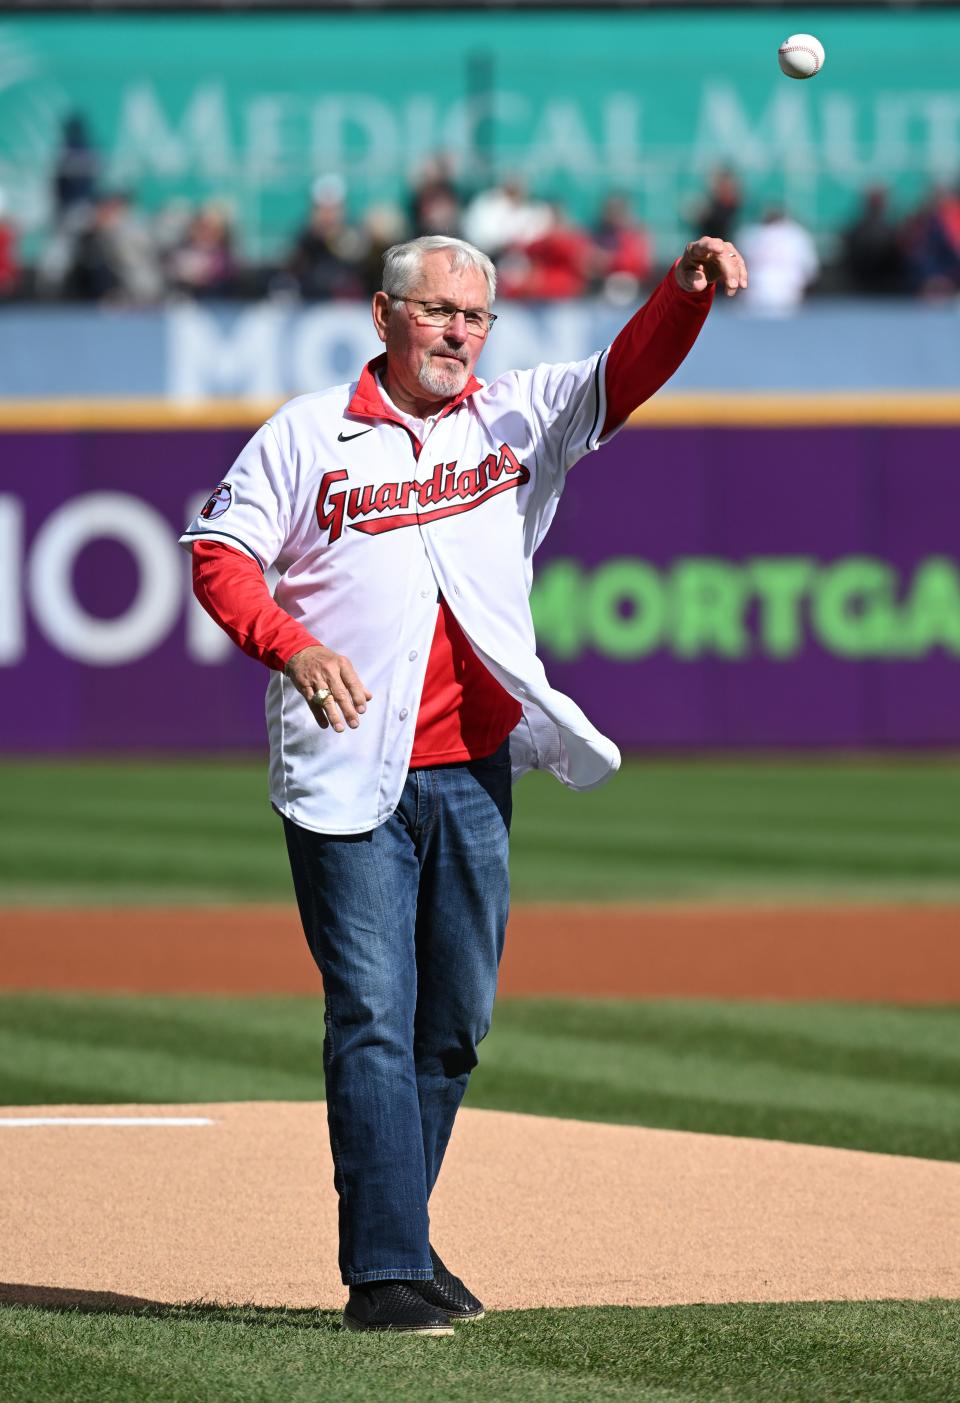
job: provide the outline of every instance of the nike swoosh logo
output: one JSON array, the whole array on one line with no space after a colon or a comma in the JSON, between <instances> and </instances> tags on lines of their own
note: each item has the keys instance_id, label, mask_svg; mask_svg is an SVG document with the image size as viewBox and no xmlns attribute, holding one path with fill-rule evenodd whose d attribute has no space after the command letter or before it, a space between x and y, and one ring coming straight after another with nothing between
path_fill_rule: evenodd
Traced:
<instances>
[{"instance_id":1,"label":"nike swoosh logo","mask_svg":"<svg viewBox=\"0 0 960 1403\"><path fill-rule=\"evenodd\" d=\"M372 431L372 427L349 435L344 435L341 431L338 435L338 441L344 443L363 435Z\"/></svg>"}]
</instances>

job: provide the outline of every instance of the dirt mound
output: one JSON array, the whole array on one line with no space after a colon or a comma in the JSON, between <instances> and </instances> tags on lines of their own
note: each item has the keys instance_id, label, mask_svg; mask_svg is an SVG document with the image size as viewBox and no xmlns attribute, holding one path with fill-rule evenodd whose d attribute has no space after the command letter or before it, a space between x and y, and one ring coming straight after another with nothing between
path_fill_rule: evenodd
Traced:
<instances>
[{"instance_id":1,"label":"dirt mound","mask_svg":"<svg viewBox=\"0 0 960 1403\"><path fill-rule=\"evenodd\" d=\"M960 1165L799 1145L468 1110L461 1113L432 1207L432 1238L443 1255L492 1308L820 1299L960 1297L960 1261L955 1249L960 1210ZM345 1298L336 1267L336 1208L323 1105L316 1103L221 1103L205 1106L11 1108L0 1113L5 1190L0 1207L0 1240L4 1245L0 1300L195 1301L329 1308Z\"/></svg>"}]
</instances>

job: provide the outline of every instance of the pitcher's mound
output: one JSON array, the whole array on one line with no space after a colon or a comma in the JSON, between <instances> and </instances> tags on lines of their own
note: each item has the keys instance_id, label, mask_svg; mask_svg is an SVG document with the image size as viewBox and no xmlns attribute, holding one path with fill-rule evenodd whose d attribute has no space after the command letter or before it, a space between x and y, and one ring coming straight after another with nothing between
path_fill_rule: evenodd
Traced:
<instances>
[{"instance_id":1,"label":"pitcher's mound","mask_svg":"<svg viewBox=\"0 0 960 1403\"><path fill-rule=\"evenodd\" d=\"M960 1219L960 1165L807 1146L469 1110L460 1115L432 1208L432 1240L452 1268L494 1309L552 1306L960 1296L956 1227ZM206 1106L12 1108L0 1114L5 1189L0 1206L3 1276L0 1300L62 1301L102 1293L161 1302L185 1301L332 1308L346 1296L337 1271L336 1205L322 1103L220 1103Z\"/></svg>"}]
</instances>

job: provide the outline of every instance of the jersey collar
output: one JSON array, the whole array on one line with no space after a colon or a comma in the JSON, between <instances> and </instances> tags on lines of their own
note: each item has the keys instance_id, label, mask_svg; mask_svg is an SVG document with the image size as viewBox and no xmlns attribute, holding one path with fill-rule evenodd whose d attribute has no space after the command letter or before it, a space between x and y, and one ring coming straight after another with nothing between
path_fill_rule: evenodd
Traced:
<instances>
[{"instance_id":1,"label":"jersey collar","mask_svg":"<svg viewBox=\"0 0 960 1403\"><path fill-rule=\"evenodd\" d=\"M383 400L375 373L385 371L387 363L387 354L382 354L364 366L355 391L347 407L347 413L357 417L403 423L397 414ZM483 387L481 382L471 375L463 389L457 396L448 402L436 416L438 420L448 414L472 394Z\"/></svg>"}]
</instances>

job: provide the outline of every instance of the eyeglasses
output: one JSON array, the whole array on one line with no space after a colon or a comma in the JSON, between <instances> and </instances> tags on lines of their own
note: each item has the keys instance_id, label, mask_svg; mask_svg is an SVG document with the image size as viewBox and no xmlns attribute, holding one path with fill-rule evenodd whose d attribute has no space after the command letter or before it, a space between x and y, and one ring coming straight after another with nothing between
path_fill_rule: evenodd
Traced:
<instances>
[{"instance_id":1,"label":"eyeglasses","mask_svg":"<svg viewBox=\"0 0 960 1403\"><path fill-rule=\"evenodd\" d=\"M438 327L445 327L451 323L458 313L463 313L469 335L486 336L497 319L496 314L478 309L467 309L444 303L436 303L408 297L396 297L395 300L418 305L423 308L422 313L416 314L417 320L427 325Z\"/></svg>"}]
</instances>

